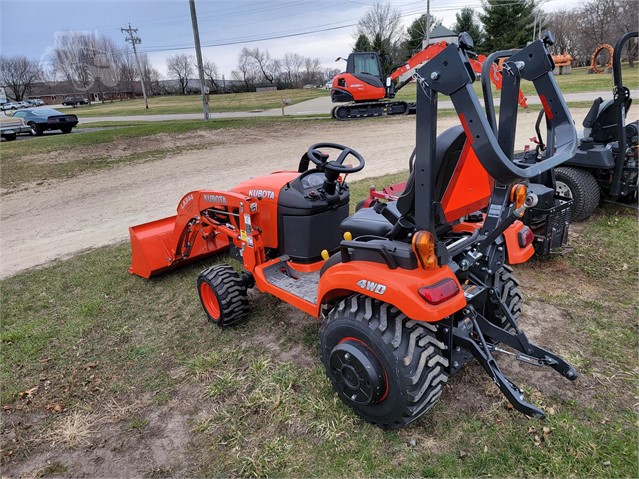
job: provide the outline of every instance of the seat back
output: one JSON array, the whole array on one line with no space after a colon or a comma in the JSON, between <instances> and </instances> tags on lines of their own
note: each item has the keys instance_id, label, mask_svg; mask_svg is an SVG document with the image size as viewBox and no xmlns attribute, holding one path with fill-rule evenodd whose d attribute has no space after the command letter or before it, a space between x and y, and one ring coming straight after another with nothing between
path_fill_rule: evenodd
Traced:
<instances>
[{"instance_id":1,"label":"seat back","mask_svg":"<svg viewBox=\"0 0 639 479\"><path fill-rule=\"evenodd\" d=\"M436 142L436 151L433 171L437 172L435 180L434 201L441 203L446 222L451 222L457 220L466 215L486 207L489 201L494 182L483 167L468 143L462 126L455 126L445 131L438 136ZM402 216L413 215L415 188L415 171L409 175L404 193L398 198L397 207Z\"/></svg>"}]
</instances>

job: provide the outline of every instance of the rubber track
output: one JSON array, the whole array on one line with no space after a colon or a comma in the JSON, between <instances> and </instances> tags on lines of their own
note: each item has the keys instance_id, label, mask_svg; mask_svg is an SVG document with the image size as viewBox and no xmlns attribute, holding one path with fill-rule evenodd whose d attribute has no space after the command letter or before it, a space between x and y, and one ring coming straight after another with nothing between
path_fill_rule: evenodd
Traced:
<instances>
[{"instance_id":1,"label":"rubber track","mask_svg":"<svg viewBox=\"0 0 639 479\"><path fill-rule=\"evenodd\" d=\"M402 418L393 424L378 424L383 427L394 428L401 427L412 422L431 409L441 394L447 378L448 359L443 356L442 351L447 347L433 335L438 328L432 324L412 320L393 306L362 295L354 295L341 302L329 312L325 325L337 319L346 317L365 324L371 332L380 337L382 343L386 344L396 358L397 366L407 385L408 405L402 413Z\"/></svg>"},{"instance_id":2,"label":"rubber track","mask_svg":"<svg viewBox=\"0 0 639 479\"><path fill-rule=\"evenodd\" d=\"M224 327L237 324L245 319L249 312L248 298L246 288L237 272L230 265L224 264L220 264L208 268L200 274L200 278L206 278L217 295L221 313L220 319L217 323L219 326Z\"/></svg>"}]
</instances>

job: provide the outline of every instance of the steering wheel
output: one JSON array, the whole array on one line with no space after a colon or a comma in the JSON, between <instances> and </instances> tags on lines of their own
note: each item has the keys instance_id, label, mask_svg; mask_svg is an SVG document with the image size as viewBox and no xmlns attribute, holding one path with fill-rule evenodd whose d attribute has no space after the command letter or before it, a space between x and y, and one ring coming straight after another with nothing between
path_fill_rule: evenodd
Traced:
<instances>
[{"instance_id":1,"label":"steering wheel","mask_svg":"<svg viewBox=\"0 0 639 479\"><path fill-rule=\"evenodd\" d=\"M316 143L307 149L307 156L312 162L322 169L340 174L352 173L357 172L363 169L365 165L365 161L361 154L354 150L343 145L332 143ZM319 148L327 148L342 151L336 160L327 161L328 156L320 155ZM354 166L343 164L347 157L352 156L358 160L358 164Z\"/></svg>"}]
</instances>

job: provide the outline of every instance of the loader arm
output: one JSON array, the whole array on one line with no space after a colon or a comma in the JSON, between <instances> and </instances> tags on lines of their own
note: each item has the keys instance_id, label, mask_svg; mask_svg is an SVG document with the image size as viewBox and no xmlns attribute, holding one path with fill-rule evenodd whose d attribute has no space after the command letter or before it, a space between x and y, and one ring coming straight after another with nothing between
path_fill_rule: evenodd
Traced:
<instances>
[{"instance_id":1,"label":"loader arm","mask_svg":"<svg viewBox=\"0 0 639 479\"><path fill-rule=\"evenodd\" d=\"M198 190L187 193L180 201L174 216L129 228L132 252L132 262L129 272L147 278L182 265L191 261L225 251L231 243L243 251L244 267L250 272L264 260L264 249L261 236L254 226L258 212L257 208L251 206L255 199L236 193L225 191Z\"/></svg>"}]
</instances>

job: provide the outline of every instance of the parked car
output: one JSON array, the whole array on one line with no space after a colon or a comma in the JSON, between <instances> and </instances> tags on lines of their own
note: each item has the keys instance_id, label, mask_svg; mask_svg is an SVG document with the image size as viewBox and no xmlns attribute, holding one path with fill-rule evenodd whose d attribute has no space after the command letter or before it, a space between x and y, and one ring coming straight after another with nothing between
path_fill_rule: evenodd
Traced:
<instances>
[{"instance_id":1,"label":"parked car","mask_svg":"<svg viewBox=\"0 0 639 479\"><path fill-rule=\"evenodd\" d=\"M28 107L36 107L44 105L44 102L40 99L27 99L29 100L24 100L23 103L27 103L28 105Z\"/></svg>"},{"instance_id":2,"label":"parked car","mask_svg":"<svg viewBox=\"0 0 639 479\"><path fill-rule=\"evenodd\" d=\"M24 100L22 101L17 102L18 107L21 108L29 108L32 106L30 102Z\"/></svg>"},{"instance_id":3,"label":"parked car","mask_svg":"<svg viewBox=\"0 0 639 479\"><path fill-rule=\"evenodd\" d=\"M12 110L16 110L21 107L15 102L8 102L2 105L2 109L3 111Z\"/></svg>"},{"instance_id":4,"label":"parked car","mask_svg":"<svg viewBox=\"0 0 639 479\"><path fill-rule=\"evenodd\" d=\"M87 98L83 98L65 97L62 102L62 105L67 106L85 105L89 103Z\"/></svg>"},{"instance_id":5,"label":"parked car","mask_svg":"<svg viewBox=\"0 0 639 479\"><path fill-rule=\"evenodd\" d=\"M42 135L44 131L51 130L60 130L64 133L70 133L77 124L78 120L77 116L73 114L65 114L57 110L50 108L40 108L36 109L28 109L16 111L13 115L16 118L22 118L29 126L31 135L36 136Z\"/></svg>"},{"instance_id":6,"label":"parked car","mask_svg":"<svg viewBox=\"0 0 639 479\"><path fill-rule=\"evenodd\" d=\"M18 134L23 133L28 133L30 130L29 126L25 123L23 119L4 115L5 114L0 114L0 136L6 140L11 141L16 139Z\"/></svg>"}]
</instances>

